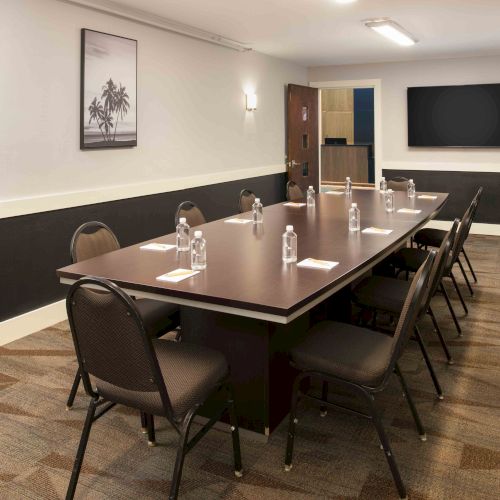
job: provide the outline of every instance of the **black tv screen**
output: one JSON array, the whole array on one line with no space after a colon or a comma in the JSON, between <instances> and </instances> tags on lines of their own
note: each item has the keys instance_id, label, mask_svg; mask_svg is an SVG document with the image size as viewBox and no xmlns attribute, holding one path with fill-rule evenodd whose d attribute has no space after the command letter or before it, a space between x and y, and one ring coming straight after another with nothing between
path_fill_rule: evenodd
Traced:
<instances>
[{"instance_id":1,"label":"black tv screen","mask_svg":"<svg viewBox=\"0 0 500 500\"><path fill-rule=\"evenodd\" d=\"M476 85L424 87L416 87L408 88L407 96L408 102L408 146L443 147L500 147L500 84Z\"/></svg>"}]
</instances>

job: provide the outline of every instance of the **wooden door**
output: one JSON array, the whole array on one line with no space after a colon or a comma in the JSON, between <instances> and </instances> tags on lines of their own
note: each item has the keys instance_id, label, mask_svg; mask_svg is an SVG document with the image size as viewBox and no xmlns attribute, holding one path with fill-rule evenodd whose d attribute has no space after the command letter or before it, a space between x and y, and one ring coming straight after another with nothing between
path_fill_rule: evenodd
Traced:
<instances>
[{"instance_id":1,"label":"wooden door","mask_svg":"<svg viewBox=\"0 0 500 500\"><path fill-rule=\"evenodd\" d=\"M319 153L318 130L318 89L289 83L288 88L287 111L287 164L288 180L294 181L305 192L311 184L315 189L319 193Z\"/></svg>"}]
</instances>

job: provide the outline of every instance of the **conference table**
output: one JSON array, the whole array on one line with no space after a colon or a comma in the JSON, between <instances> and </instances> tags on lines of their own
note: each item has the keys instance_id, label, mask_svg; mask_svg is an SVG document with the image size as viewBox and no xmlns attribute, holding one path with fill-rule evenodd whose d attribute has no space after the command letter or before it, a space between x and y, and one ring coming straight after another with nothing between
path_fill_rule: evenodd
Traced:
<instances>
[{"instance_id":1,"label":"conference table","mask_svg":"<svg viewBox=\"0 0 500 500\"><path fill-rule=\"evenodd\" d=\"M316 206L277 204L265 207L263 224L231 223L227 219L251 219L251 213L244 213L198 226L207 242L207 269L194 276L177 283L161 282L156 278L178 268L190 268L189 252L141 250L142 245L152 242L175 244L176 234L165 235L56 270L62 284L71 284L83 276L92 275L112 280L131 295L179 304L181 313L182 341L198 343L218 350L224 353L230 365L240 426L268 437L289 412L292 383L296 372L289 364L287 352L306 335L316 312L326 302L332 314L345 312L348 307L346 296L350 283L362 276L404 243L440 211L449 196L444 193L417 193L416 198L408 198L406 192L395 192L395 212L385 212L384 195L375 190L353 190L352 196L324 193L316 195ZM332 270L304 268L282 262L282 236L286 225L293 225L298 238L298 261L309 258L339 262ZM370 227L393 230L390 234L354 232L348 231L348 212L352 202L357 202L361 215L361 230Z\"/></svg>"}]
</instances>

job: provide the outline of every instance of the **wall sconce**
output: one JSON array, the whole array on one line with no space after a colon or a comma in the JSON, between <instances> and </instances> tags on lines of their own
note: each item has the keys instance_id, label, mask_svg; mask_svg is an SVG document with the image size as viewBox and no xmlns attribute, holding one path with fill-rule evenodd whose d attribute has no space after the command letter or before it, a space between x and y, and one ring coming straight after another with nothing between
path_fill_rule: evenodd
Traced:
<instances>
[{"instance_id":1,"label":"wall sconce","mask_svg":"<svg viewBox=\"0 0 500 500\"><path fill-rule=\"evenodd\" d=\"M253 93L251 94L245 94L246 96L246 110L249 111L253 111L257 109L257 95Z\"/></svg>"}]
</instances>

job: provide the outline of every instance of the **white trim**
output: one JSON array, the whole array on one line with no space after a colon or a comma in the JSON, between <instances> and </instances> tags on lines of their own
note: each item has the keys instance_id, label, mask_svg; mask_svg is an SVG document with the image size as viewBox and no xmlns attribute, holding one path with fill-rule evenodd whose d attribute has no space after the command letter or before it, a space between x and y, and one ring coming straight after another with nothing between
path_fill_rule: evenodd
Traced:
<instances>
[{"instance_id":1,"label":"white trim","mask_svg":"<svg viewBox=\"0 0 500 500\"><path fill-rule=\"evenodd\" d=\"M375 185L378 186L382 171L382 79L367 79L365 80L351 80L331 81L309 82L309 86L321 89L336 88L374 88L374 128L375 168ZM321 106L318 113L318 117L320 125L319 129L321 134ZM321 163L321 153L319 157Z\"/></svg>"},{"instance_id":2,"label":"white trim","mask_svg":"<svg viewBox=\"0 0 500 500\"><path fill-rule=\"evenodd\" d=\"M450 171L471 172L475 173L480 172L489 172L500 173L500 163L473 163L451 162L432 162L394 161L383 161L383 169L396 170L407 170L430 171Z\"/></svg>"},{"instance_id":3,"label":"white trim","mask_svg":"<svg viewBox=\"0 0 500 500\"><path fill-rule=\"evenodd\" d=\"M66 313L65 300L62 300L4 321L0 323L0 346L11 342L65 320L67 317Z\"/></svg>"},{"instance_id":4,"label":"white trim","mask_svg":"<svg viewBox=\"0 0 500 500\"><path fill-rule=\"evenodd\" d=\"M500 236L500 224L473 223L470 230L470 234L485 235ZM425 226L427 227L437 229L449 230L451 227L452 221L446 221L432 220Z\"/></svg>"},{"instance_id":5,"label":"white trim","mask_svg":"<svg viewBox=\"0 0 500 500\"><path fill-rule=\"evenodd\" d=\"M144 183L140 183L114 186L91 190L57 193L37 197L23 198L0 201L0 219L4 218L49 211L118 200L162 193L197 187L287 172L284 164L266 166L219 172L188 177L155 180Z\"/></svg>"}]
</instances>

